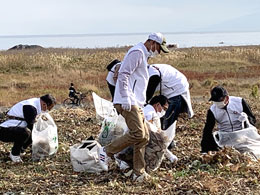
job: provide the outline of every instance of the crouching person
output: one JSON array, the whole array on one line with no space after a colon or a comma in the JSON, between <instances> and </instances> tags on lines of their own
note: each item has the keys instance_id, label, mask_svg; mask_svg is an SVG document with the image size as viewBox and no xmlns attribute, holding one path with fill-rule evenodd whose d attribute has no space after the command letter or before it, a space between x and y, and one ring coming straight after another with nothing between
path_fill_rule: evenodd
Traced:
<instances>
[{"instance_id":1,"label":"crouching person","mask_svg":"<svg viewBox=\"0 0 260 195\"><path fill-rule=\"evenodd\" d=\"M241 146L245 147L246 143L250 138L244 139L243 131L247 131L250 130L250 135L252 132L256 136L260 137L255 130L251 131L249 127L253 127L255 129L254 125L256 121L255 117L246 101L240 97L229 96L227 90L220 86L216 86L211 91L211 97L209 101L213 101L213 104L207 112L207 116L206 123L204 128L203 133L201 144L201 152L206 153L210 151L218 151L223 146L231 146L241 152L246 152L240 150ZM218 129L217 133L211 133L217 121ZM224 139L224 136L228 136L228 139ZM217 144L216 142L221 143L223 144ZM260 138L258 144L260 145ZM241 139L236 139L239 137Z\"/></svg>"},{"instance_id":2,"label":"crouching person","mask_svg":"<svg viewBox=\"0 0 260 195\"><path fill-rule=\"evenodd\" d=\"M51 110L56 103L55 99L52 95L48 94L37 98L33 98L21 101L14 105L7 113L8 119L4 122L0 124L0 141L7 142L12 142L14 143L9 155L13 162L22 162L20 155L20 153L25 151L26 148L32 144L31 131L32 131L34 122L37 115L44 111Z\"/></svg>"},{"instance_id":3,"label":"crouching person","mask_svg":"<svg viewBox=\"0 0 260 195\"><path fill-rule=\"evenodd\" d=\"M165 96L161 95L157 95L159 96L154 96L147 105L143 108L144 114L145 117L147 121L153 124L157 127L158 131L161 131L161 123L160 118L164 116L169 105L168 100ZM178 158L168 149L166 149L165 156L173 163L177 162ZM171 144L171 142L174 140L169 140ZM166 132L168 130L166 130L162 132ZM168 148L168 145L167 146Z\"/></svg>"}]
</instances>

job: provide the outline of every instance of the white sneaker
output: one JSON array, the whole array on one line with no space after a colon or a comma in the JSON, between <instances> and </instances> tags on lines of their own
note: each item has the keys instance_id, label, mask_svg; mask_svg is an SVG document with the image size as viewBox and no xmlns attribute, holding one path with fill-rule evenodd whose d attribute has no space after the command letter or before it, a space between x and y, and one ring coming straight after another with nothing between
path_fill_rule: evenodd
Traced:
<instances>
[{"instance_id":1,"label":"white sneaker","mask_svg":"<svg viewBox=\"0 0 260 195\"><path fill-rule=\"evenodd\" d=\"M125 170L131 167L124 161L121 161L119 166L120 168L120 170Z\"/></svg>"},{"instance_id":2,"label":"white sneaker","mask_svg":"<svg viewBox=\"0 0 260 195\"><path fill-rule=\"evenodd\" d=\"M133 181L136 182L141 183L150 179L151 179L151 177L148 173L144 172L144 173L138 176L134 173L133 174Z\"/></svg>"},{"instance_id":3,"label":"white sneaker","mask_svg":"<svg viewBox=\"0 0 260 195\"><path fill-rule=\"evenodd\" d=\"M165 155L170 161L172 163L176 163L178 160L177 156L175 156L172 152L167 149Z\"/></svg>"},{"instance_id":4,"label":"white sneaker","mask_svg":"<svg viewBox=\"0 0 260 195\"><path fill-rule=\"evenodd\" d=\"M16 156L12 155L11 151L9 155L9 156L13 162L17 163L22 162L23 162L20 156Z\"/></svg>"}]
</instances>

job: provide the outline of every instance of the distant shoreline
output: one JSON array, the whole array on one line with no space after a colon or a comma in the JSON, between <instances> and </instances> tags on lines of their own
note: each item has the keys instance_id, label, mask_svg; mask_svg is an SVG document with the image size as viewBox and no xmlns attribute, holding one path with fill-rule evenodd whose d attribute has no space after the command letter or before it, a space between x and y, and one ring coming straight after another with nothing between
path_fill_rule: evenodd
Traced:
<instances>
[{"instance_id":1,"label":"distant shoreline","mask_svg":"<svg viewBox=\"0 0 260 195\"><path fill-rule=\"evenodd\" d=\"M81 49L92 48L94 49L99 48L115 48L126 47L134 45L140 42L144 42L148 37L149 32L143 32L139 33L111 33L89 34L57 34L30 35L16 35L0 36L0 50L7 50L17 45L39 45L45 48L77 48ZM260 45L260 32L234 32L228 31L230 32L164 32L166 39L168 45L178 45L178 48L205 47L233 46L252 45Z\"/></svg>"},{"instance_id":2,"label":"distant shoreline","mask_svg":"<svg viewBox=\"0 0 260 195\"><path fill-rule=\"evenodd\" d=\"M174 50L182 50L194 48L201 49L216 49L233 48L237 48L241 47L245 48L252 47L260 47L260 45L233 45L235 46L230 45L228 46L224 45L220 45L218 46L197 46L187 47L169 48L169 50L174 52ZM83 48L61 47L51 47L33 48L28 50L34 50L49 49L53 50L58 49L62 49L81 50L85 50L83 49L90 50L97 50L114 49L126 49L131 47L131 45L124 45L126 46L115 47L91 48ZM7 49L0 49L0 52L9 51L24 51L29 49L21 49L23 50L16 49L10 50L11 48Z\"/></svg>"},{"instance_id":3,"label":"distant shoreline","mask_svg":"<svg viewBox=\"0 0 260 195\"><path fill-rule=\"evenodd\" d=\"M78 37L101 36L129 36L144 35L148 35L151 33L149 32L142 32L138 33L92 33L74 34L48 34L30 35L0 35L0 38L35 38L54 37ZM175 35L184 34L210 34L221 33L219 34L226 33L256 33L260 32L260 31L192 31L188 32L185 31L181 32L161 32L165 35L172 35L177 34Z\"/></svg>"}]
</instances>

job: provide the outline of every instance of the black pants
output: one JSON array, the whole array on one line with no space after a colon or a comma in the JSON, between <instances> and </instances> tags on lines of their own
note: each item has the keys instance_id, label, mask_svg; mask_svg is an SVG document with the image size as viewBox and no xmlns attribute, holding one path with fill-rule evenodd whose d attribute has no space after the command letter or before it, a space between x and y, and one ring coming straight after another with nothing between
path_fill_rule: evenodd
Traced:
<instances>
[{"instance_id":1,"label":"black pants","mask_svg":"<svg viewBox=\"0 0 260 195\"><path fill-rule=\"evenodd\" d=\"M179 95L168 99L169 103L169 106L164 117L163 117L161 122L162 126L162 129L165 130L169 128L178 118L180 114L180 113L187 112L188 108L186 102L182 96L180 95Z\"/></svg>"},{"instance_id":2,"label":"black pants","mask_svg":"<svg viewBox=\"0 0 260 195\"><path fill-rule=\"evenodd\" d=\"M32 143L31 134L31 130L27 129L29 128L15 127L10 127L6 128L4 127L0 127L0 141L7 142L13 142L14 144L11 151L13 155L17 156L20 155L21 150L23 150L27 148Z\"/></svg>"},{"instance_id":3,"label":"black pants","mask_svg":"<svg viewBox=\"0 0 260 195\"><path fill-rule=\"evenodd\" d=\"M79 97L75 94L73 95L68 96L72 98L73 98L73 102L73 103L78 104L79 100ZM75 99L76 101L75 103L74 101Z\"/></svg>"},{"instance_id":4,"label":"black pants","mask_svg":"<svg viewBox=\"0 0 260 195\"><path fill-rule=\"evenodd\" d=\"M115 89L115 86L111 85L108 81L107 83L110 91L110 93L112 97L112 101L113 103Z\"/></svg>"}]
</instances>

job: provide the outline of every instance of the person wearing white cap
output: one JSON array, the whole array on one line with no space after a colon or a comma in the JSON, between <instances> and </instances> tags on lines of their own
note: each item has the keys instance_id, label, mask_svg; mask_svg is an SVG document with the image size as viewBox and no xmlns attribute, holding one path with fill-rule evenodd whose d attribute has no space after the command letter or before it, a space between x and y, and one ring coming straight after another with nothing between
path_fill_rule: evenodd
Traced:
<instances>
[{"instance_id":1,"label":"person wearing white cap","mask_svg":"<svg viewBox=\"0 0 260 195\"><path fill-rule=\"evenodd\" d=\"M149 79L147 57L154 57L162 51L168 53L169 51L166 46L166 42L164 36L160 33L153 33L149 35L148 40L144 43L140 43L134 46L128 51L123 60L120 67L116 84L114 98L113 102L117 112L121 114L125 118L129 131L121 137L120 137L105 147L108 157L113 157L113 155L121 151L128 146L133 146L134 150L133 163L133 180L138 182L149 178L149 175L145 171L145 162L144 158L145 146L149 140L149 133L144 121L144 115L142 109L145 103L146 97L146 90Z\"/></svg>"}]
</instances>

